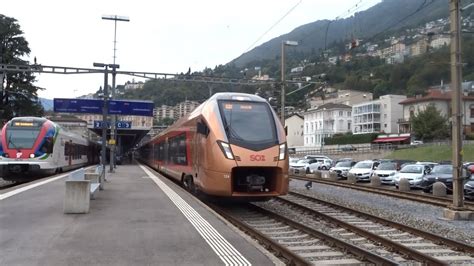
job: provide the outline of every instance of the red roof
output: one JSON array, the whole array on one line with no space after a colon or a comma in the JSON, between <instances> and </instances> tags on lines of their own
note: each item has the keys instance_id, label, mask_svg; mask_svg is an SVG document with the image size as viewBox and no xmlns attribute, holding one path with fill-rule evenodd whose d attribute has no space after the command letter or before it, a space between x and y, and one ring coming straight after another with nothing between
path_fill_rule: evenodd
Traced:
<instances>
[{"instance_id":1,"label":"red roof","mask_svg":"<svg viewBox=\"0 0 474 266\"><path fill-rule=\"evenodd\" d=\"M411 136L407 136L403 137L390 137L382 138L378 138L373 141L373 143L388 142L394 142L405 141L409 139L410 137Z\"/></svg>"},{"instance_id":2,"label":"red roof","mask_svg":"<svg viewBox=\"0 0 474 266\"><path fill-rule=\"evenodd\" d=\"M444 91L437 89L429 89L427 95L420 97L407 98L407 99L400 102L399 104L408 104L420 102L433 101L451 101L451 97L452 93L451 91ZM471 100L474 101L474 96L462 96L462 100L467 101Z\"/></svg>"}]
</instances>

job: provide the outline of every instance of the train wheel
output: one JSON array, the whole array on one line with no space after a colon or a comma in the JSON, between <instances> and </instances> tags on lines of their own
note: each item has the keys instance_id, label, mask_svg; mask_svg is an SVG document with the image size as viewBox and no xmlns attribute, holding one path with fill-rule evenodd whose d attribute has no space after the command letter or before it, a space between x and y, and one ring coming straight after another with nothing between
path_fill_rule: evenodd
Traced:
<instances>
[{"instance_id":1,"label":"train wheel","mask_svg":"<svg viewBox=\"0 0 474 266\"><path fill-rule=\"evenodd\" d=\"M192 176L184 176L183 179L183 184L187 191L188 191L192 193L193 193L194 189L194 184Z\"/></svg>"}]
</instances>

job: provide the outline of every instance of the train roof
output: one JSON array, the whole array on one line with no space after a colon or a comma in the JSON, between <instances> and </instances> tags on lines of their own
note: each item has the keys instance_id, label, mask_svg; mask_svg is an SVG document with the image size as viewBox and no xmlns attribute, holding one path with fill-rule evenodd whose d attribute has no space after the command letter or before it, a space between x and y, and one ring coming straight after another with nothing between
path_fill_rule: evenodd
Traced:
<instances>
[{"instance_id":1,"label":"train roof","mask_svg":"<svg viewBox=\"0 0 474 266\"><path fill-rule=\"evenodd\" d=\"M216 102L219 100L231 100L244 101L263 102L267 102L265 99L257 95L249 94L245 93L227 92L219 92L221 93L216 93L200 105L194 110L186 115L177 120L174 124L169 127L162 132L155 136L145 143L140 146L144 146L172 130L177 125L181 124L186 121L191 117L193 117L201 113L203 108L208 104L212 102Z\"/></svg>"},{"instance_id":2,"label":"train roof","mask_svg":"<svg viewBox=\"0 0 474 266\"><path fill-rule=\"evenodd\" d=\"M217 93L212 96L211 97L208 101L219 100L232 100L249 101L262 102L266 102L266 100L261 97L257 95L242 93L227 92L223 92L221 93Z\"/></svg>"}]
</instances>

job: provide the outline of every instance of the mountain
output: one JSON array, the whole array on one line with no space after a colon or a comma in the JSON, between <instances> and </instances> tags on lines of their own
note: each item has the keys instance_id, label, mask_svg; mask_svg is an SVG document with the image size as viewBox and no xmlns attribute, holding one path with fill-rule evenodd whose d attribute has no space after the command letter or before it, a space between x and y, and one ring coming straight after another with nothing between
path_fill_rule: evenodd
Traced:
<instances>
[{"instance_id":1,"label":"mountain","mask_svg":"<svg viewBox=\"0 0 474 266\"><path fill-rule=\"evenodd\" d=\"M381 37L385 34L407 27L413 27L429 21L448 16L448 0L383 0L382 2L364 11L358 13L348 18L336 20L319 20L299 27L288 33L275 38L247 52L230 62L234 64L238 67L243 67L250 63L255 61L270 60L274 59L281 54L281 42L287 40L298 41L299 45L291 49L293 54L302 53L306 55L317 53L321 54L322 50L331 46L334 42L347 41L354 38L368 41L375 37Z\"/></svg>"},{"instance_id":2,"label":"mountain","mask_svg":"<svg viewBox=\"0 0 474 266\"><path fill-rule=\"evenodd\" d=\"M45 111L49 111L53 110L53 100L39 97L39 99Z\"/></svg>"}]
</instances>

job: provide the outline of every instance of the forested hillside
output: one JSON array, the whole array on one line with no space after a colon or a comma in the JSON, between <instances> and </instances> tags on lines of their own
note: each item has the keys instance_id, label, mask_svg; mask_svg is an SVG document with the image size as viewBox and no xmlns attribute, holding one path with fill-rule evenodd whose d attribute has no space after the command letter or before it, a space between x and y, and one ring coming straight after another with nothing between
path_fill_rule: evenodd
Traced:
<instances>
[{"instance_id":1,"label":"forested hillside","mask_svg":"<svg viewBox=\"0 0 474 266\"><path fill-rule=\"evenodd\" d=\"M272 40L243 55L230 63L190 74L220 77L243 78L247 79L257 75L258 71L276 80L280 79L280 62L279 51L282 40L304 40L296 49L292 48L287 50L287 77L291 79L290 69L297 66L305 66L300 76L316 78L324 74L324 82L331 87L373 92L375 97L386 94L402 94L410 96L422 93L430 86L450 82L450 59L448 46L437 49L431 49L426 53L418 56L406 57L403 63L389 64L384 60L371 56L364 56L363 43L379 44L379 48L390 46L390 40L410 33L421 38L414 29L436 19L442 18L446 19L448 15L448 0L425 1L421 0L386 0L381 3L352 17L331 22L327 29L328 21L319 21L299 27L290 33ZM188 82L174 82L162 80L148 81L142 90L127 91L122 97L127 98L154 100L156 107L164 104L172 106L186 99L202 102L209 97L210 92L229 91L256 93L268 99L277 107L280 96L279 85L260 87L256 86L222 85ZM464 33L462 42L463 60L463 80L474 80L474 37L472 33ZM318 86L310 86L287 97L287 104L304 109L306 100ZM329 64L327 58L332 55L349 55L351 60L338 60L336 64ZM347 44L354 36L361 40L361 45L348 51ZM463 17L474 17L474 7L463 13ZM328 30L327 49L322 51L325 33ZM289 85L287 92L297 89L296 85ZM443 30L447 32L450 24L446 24Z\"/></svg>"}]
</instances>

